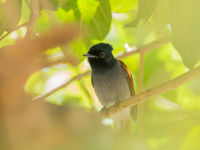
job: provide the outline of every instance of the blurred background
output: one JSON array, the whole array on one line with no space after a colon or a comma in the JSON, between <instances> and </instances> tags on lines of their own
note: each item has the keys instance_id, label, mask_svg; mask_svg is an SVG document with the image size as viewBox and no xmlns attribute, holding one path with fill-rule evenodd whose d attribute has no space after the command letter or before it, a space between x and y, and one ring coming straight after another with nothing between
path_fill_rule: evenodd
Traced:
<instances>
[{"instance_id":1,"label":"blurred background","mask_svg":"<svg viewBox=\"0 0 200 150\"><path fill-rule=\"evenodd\" d=\"M113 129L111 120L103 118L98 112L101 107L92 89L88 62L82 57L92 45L101 42L110 43L114 49L113 54L124 61L133 74L136 94L140 92L173 79L199 65L200 47L199 43L200 37L200 1L194 0L117 0L0 0L0 128L0 149L5 150L92 150L116 150L126 149L149 150L200 150L200 126L200 77L191 80L174 89L148 99L144 102L139 104L139 120L137 125L133 124L131 133L119 132Z\"/></svg>"}]
</instances>

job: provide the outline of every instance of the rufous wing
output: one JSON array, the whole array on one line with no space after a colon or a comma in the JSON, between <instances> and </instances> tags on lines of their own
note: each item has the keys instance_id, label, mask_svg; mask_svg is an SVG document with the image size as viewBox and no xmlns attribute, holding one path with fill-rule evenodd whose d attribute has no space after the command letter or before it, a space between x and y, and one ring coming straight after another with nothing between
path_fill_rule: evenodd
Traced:
<instances>
[{"instance_id":1,"label":"rufous wing","mask_svg":"<svg viewBox=\"0 0 200 150\"><path fill-rule=\"evenodd\" d=\"M121 66L126 74L127 74L127 80L129 87L131 95L131 96L135 95L134 87L134 83L132 75L130 71L126 65L120 60L117 60L120 62ZM136 123L137 121L137 111L138 113L137 105L135 106L133 106L131 110L131 114L132 118Z\"/></svg>"}]
</instances>

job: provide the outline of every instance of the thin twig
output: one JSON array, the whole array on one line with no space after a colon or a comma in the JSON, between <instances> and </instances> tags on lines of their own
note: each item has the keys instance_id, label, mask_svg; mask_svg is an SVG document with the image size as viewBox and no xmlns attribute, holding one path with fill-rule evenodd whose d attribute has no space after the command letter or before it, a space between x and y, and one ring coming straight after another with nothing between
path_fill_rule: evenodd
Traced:
<instances>
[{"instance_id":1,"label":"thin twig","mask_svg":"<svg viewBox=\"0 0 200 150\"><path fill-rule=\"evenodd\" d=\"M170 42L169 37L165 37L160 39L145 45L133 51L126 52L117 57L117 58L121 59L138 53L142 51L144 53L148 51L159 47ZM39 100L44 99L53 93L62 88L69 85L71 82L77 79L79 79L89 74L90 72L91 71L87 71L87 72L79 74L75 76L67 82L62 84L62 85L47 93L40 96L38 96L32 99L35 100Z\"/></svg>"},{"instance_id":2,"label":"thin twig","mask_svg":"<svg viewBox=\"0 0 200 150\"><path fill-rule=\"evenodd\" d=\"M176 78L164 83L157 86L144 91L125 100L124 100L117 104L113 105L106 109L101 112L105 115L105 116L110 115L114 113L118 112L128 107L131 107L148 99L149 98L162 93L176 88L187 81L192 79L200 75L200 67L198 67L196 68L191 70Z\"/></svg>"},{"instance_id":3,"label":"thin twig","mask_svg":"<svg viewBox=\"0 0 200 150\"><path fill-rule=\"evenodd\" d=\"M140 64L139 68L140 66L139 71L139 92L142 92L143 90L143 79L144 63L144 57L145 53L144 51L140 51ZM144 107L143 103L139 104L138 105L138 120L139 126L138 124L139 130L139 135L140 139L143 139L143 118L144 110L143 106Z\"/></svg>"},{"instance_id":4,"label":"thin twig","mask_svg":"<svg viewBox=\"0 0 200 150\"><path fill-rule=\"evenodd\" d=\"M89 91L85 86L81 80L79 80L79 83L82 89L89 100L90 105L92 106L92 102L93 100L92 96L91 96Z\"/></svg>"},{"instance_id":5,"label":"thin twig","mask_svg":"<svg viewBox=\"0 0 200 150\"><path fill-rule=\"evenodd\" d=\"M79 75L72 78L71 79L60 86L56 88L55 88L49 92L38 96L32 99L33 100L40 100L44 99L53 93L62 88L76 80L81 78L86 75L87 75L91 72L90 71L86 71L86 72L79 74Z\"/></svg>"},{"instance_id":6,"label":"thin twig","mask_svg":"<svg viewBox=\"0 0 200 150\"><path fill-rule=\"evenodd\" d=\"M1 37L0 36L0 41L7 37L9 34L20 28L28 25L28 23L23 23L25 24L22 24L14 28L10 31L6 33L6 34Z\"/></svg>"},{"instance_id":7,"label":"thin twig","mask_svg":"<svg viewBox=\"0 0 200 150\"><path fill-rule=\"evenodd\" d=\"M144 66L144 52L141 51L140 54L140 64L139 68L140 66L139 71L139 92L142 92L143 88L143 72L144 68L143 70Z\"/></svg>"},{"instance_id":8,"label":"thin twig","mask_svg":"<svg viewBox=\"0 0 200 150\"><path fill-rule=\"evenodd\" d=\"M143 46L139 47L132 51L129 51L124 53L118 57L120 59L125 58L138 53L141 52L146 53L146 52L160 47L161 46L162 46L170 42L170 38L168 37L165 37L161 38L148 44L146 44Z\"/></svg>"}]
</instances>

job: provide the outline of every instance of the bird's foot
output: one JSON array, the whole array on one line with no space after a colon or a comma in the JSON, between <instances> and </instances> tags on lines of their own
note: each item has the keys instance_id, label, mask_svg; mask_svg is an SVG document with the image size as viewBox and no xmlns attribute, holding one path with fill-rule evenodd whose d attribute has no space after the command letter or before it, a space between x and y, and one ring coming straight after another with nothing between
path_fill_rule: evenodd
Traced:
<instances>
[{"instance_id":1,"label":"bird's foot","mask_svg":"<svg viewBox=\"0 0 200 150\"><path fill-rule=\"evenodd\" d=\"M110 106L106 105L101 108L100 112L102 112L102 113L106 111L106 109Z\"/></svg>"},{"instance_id":2,"label":"bird's foot","mask_svg":"<svg viewBox=\"0 0 200 150\"><path fill-rule=\"evenodd\" d=\"M121 102L121 100L117 100L114 104L115 106L119 108L119 106Z\"/></svg>"}]
</instances>

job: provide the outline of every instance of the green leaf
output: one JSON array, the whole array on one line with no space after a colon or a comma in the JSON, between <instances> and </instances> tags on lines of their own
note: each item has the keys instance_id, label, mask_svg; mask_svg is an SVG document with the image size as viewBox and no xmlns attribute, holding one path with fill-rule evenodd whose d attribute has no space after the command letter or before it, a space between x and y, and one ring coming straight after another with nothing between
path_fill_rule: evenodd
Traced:
<instances>
[{"instance_id":1,"label":"green leaf","mask_svg":"<svg viewBox=\"0 0 200 150\"><path fill-rule=\"evenodd\" d=\"M199 58L200 54L200 44L199 46L200 32L199 28L200 26L200 15L199 17L200 11L200 1L193 0L189 1L185 0L171 0L170 6L170 12L171 10L170 17L170 22L172 30L172 43L173 45L180 54L183 60L183 62L188 68L192 68L196 63Z\"/></svg>"},{"instance_id":2,"label":"green leaf","mask_svg":"<svg viewBox=\"0 0 200 150\"><path fill-rule=\"evenodd\" d=\"M44 78L42 74L43 73L39 71L34 73L33 73L29 78L26 83L25 86L25 91L30 94L34 96L41 94L44 89L45 82Z\"/></svg>"},{"instance_id":3,"label":"green leaf","mask_svg":"<svg viewBox=\"0 0 200 150\"><path fill-rule=\"evenodd\" d=\"M125 13L129 11L134 10L136 9L138 4L138 0L124 0L123 2L120 0L110 0L111 7L113 12L121 13Z\"/></svg>"},{"instance_id":4,"label":"green leaf","mask_svg":"<svg viewBox=\"0 0 200 150\"><path fill-rule=\"evenodd\" d=\"M75 20L75 19L74 15L73 10L66 11L62 8L60 8L55 12L55 16L56 15L59 22L61 23L74 22Z\"/></svg>"},{"instance_id":5,"label":"green leaf","mask_svg":"<svg viewBox=\"0 0 200 150\"><path fill-rule=\"evenodd\" d=\"M169 22L169 6L170 0L163 0L165 1L161 0L158 0L157 4L152 17L152 21L163 24L168 24Z\"/></svg>"},{"instance_id":6,"label":"green leaf","mask_svg":"<svg viewBox=\"0 0 200 150\"><path fill-rule=\"evenodd\" d=\"M152 15L157 5L158 0L140 0L138 6L138 12L136 18L134 18L134 20L126 25L127 27L132 26L136 26L139 22L141 20L148 21L149 19Z\"/></svg>"},{"instance_id":7,"label":"green leaf","mask_svg":"<svg viewBox=\"0 0 200 150\"><path fill-rule=\"evenodd\" d=\"M1 34L5 31L9 31L16 27L19 21L21 16L21 12L22 0L8 0L4 2L0 7L0 34Z\"/></svg>"},{"instance_id":8,"label":"green leaf","mask_svg":"<svg viewBox=\"0 0 200 150\"><path fill-rule=\"evenodd\" d=\"M22 6L21 11L21 17L19 23L20 24L22 24L29 21L31 10L30 5L24 0L22 1L22 5L21 8Z\"/></svg>"},{"instance_id":9,"label":"green leaf","mask_svg":"<svg viewBox=\"0 0 200 150\"><path fill-rule=\"evenodd\" d=\"M48 0L50 5L51 5L53 10L57 9L59 5L59 1L61 0Z\"/></svg>"},{"instance_id":10,"label":"green leaf","mask_svg":"<svg viewBox=\"0 0 200 150\"><path fill-rule=\"evenodd\" d=\"M99 4L100 3L96 0L78 0L78 9L79 9L81 14L81 18L84 23L89 23L92 19L94 16L96 11Z\"/></svg>"},{"instance_id":11,"label":"green leaf","mask_svg":"<svg viewBox=\"0 0 200 150\"><path fill-rule=\"evenodd\" d=\"M62 2L60 2L59 6L65 10L66 11L70 10L71 9L77 8L77 0L62 0Z\"/></svg>"},{"instance_id":12,"label":"green leaf","mask_svg":"<svg viewBox=\"0 0 200 150\"><path fill-rule=\"evenodd\" d=\"M48 13L44 10L42 10L41 13L40 17L39 17L34 26L34 31L37 32L42 33L49 30L51 26L50 19Z\"/></svg>"},{"instance_id":13,"label":"green leaf","mask_svg":"<svg viewBox=\"0 0 200 150\"><path fill-rule=\"evenodd\" d=\"M110 5L108 0L99 0L96 2L92 2L96 4L95 5L96 7L98 3L98 7L96 8L92 8L95 6L91 5L86 9L79 10L80 14L80 16L76 16L77 19L80 23L85 32L86 38L84 39L87 44L89 44L93 39L102 40L108 33L110 29L111 19L112 18L111 14L111 10ZM93 16L89 15L88 14L90 10L92 10L94 14L94 10L96 10L95 14ZM78 6L79 8L82 6ZM74 10L75 12L77 11L75 10Z\"/></svg>"},{"instance_id":14,"label":"green leaf","mask_svg":"<svg viewBox=\"0 0 200 150\"><path fill-rule=\"evenodd\" d=\"M52 10L57 10L59 6L60 0L48 0L44 1L40 1L40 7L41 9Z\"/></svg>"},{"instance_id":15,"label":"green leaf","mask_svg":"<svg viewBox=\"0 0 200 150\"><path fill-rule=\"evenodd\" d=\"M188 149L192 150L196 150L200 149L199 141L200 135L200 127L199 125L194 127L191 129L191 130L183 143L182 148L181 146L180 150L190 150Z\"/></svg>"}]
</instances>

